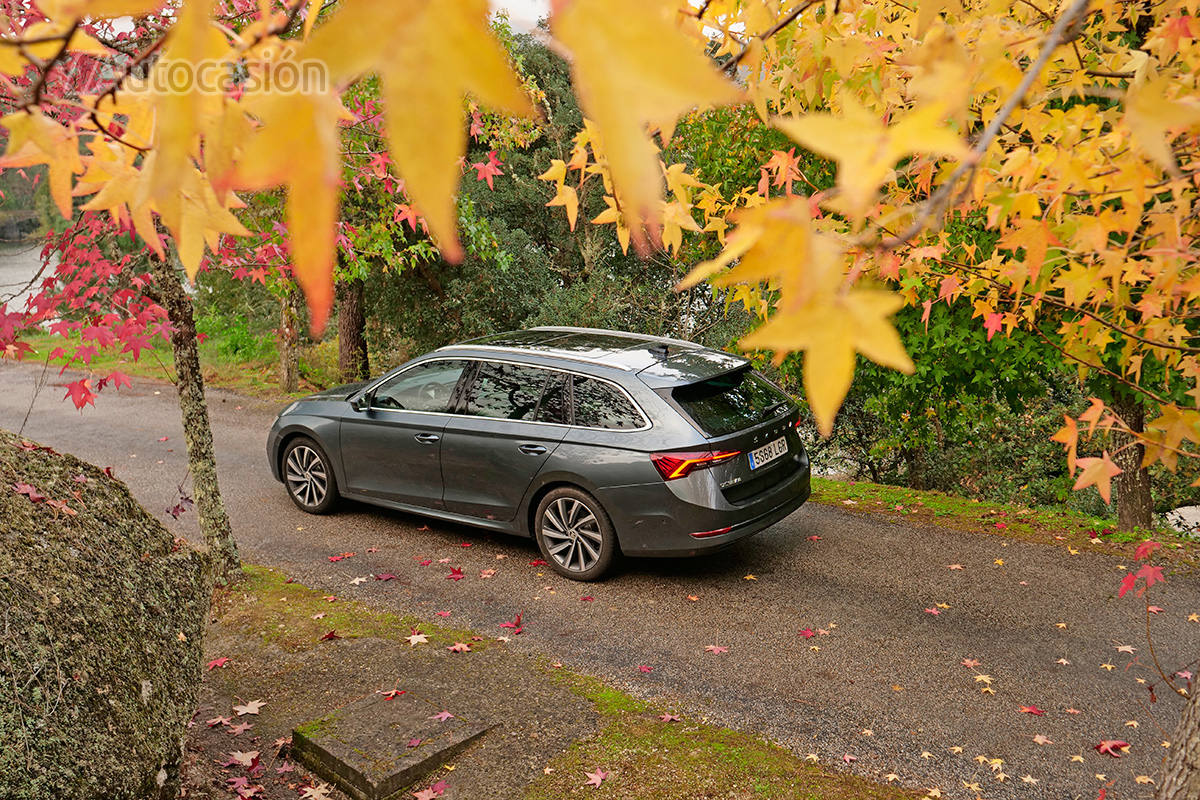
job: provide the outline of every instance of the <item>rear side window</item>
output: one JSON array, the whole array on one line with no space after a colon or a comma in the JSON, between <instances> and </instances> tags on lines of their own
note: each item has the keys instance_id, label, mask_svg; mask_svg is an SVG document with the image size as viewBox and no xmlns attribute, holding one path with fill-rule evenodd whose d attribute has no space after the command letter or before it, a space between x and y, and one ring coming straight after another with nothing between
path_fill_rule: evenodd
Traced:
<instances>
[{"instance_id":1,"label":"rear side window","mask_svg":"<svg viewBox=\"0 0 1200 800\"><path fill-rule=\"evenodd\" d=\"M468 415L503 419L533 421L535 417L545 384L551 373L542 369L514 364L485 362L480 364L477 375L467 393L465 411Z\"/></svg>"},{"instance_id":2,"label":"rear side window","mask_svg":"<svg viewBox=\"0 0 1200 800\"><path fill-rule=\"evenodd\" d=\"M753 370L742 370L673 389L672 398L707 436L722 436L750 427L772 416L782 408L790 408L792 403L786 395Z\"/></svg>"},{"instance_id":3,"label":"rear side window","mask_svg":"<svg viewBox=\"0 0 1200 800\"><path fill-rule=\"evenodd\" d=\"M646 422L634 405L619 389L608 383L588 378L575 376L573 388L574 408L574 425L586 427L618 430L642 428Z\"/></svg>"},{"instance_id":4,"label":"rear side window","mask_svg":"<svg viewBox=\"0 0 1200 800\"><path fill-rule=\"evenodd\" d=\"M439 360L419 364L402 372L390 379L375 390L371 403L372 407L380 409L432 412L447 412L456 386L467 362L459 360Z\"/></svg>"},{"instance_id":5,"label":"rear side window","mask_svg":"<svg viewBox=\"0 0 1200 800\"><path fill-rule=\"evenodd\" d=\"M564 424L568 423L567 412L567 384L568 376L562 373L551 373L545 386L537 412L535 420L541 422Z\"/></svg>"}]
</instances>

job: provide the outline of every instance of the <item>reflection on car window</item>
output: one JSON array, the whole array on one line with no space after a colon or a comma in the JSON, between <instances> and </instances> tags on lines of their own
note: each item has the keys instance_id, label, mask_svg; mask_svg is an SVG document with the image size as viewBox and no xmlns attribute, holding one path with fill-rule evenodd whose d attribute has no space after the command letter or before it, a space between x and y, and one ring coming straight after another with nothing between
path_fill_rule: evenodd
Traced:
<instances>
[{"instance_id":1,"label":"reflection on car window","mask_svg":"<svg viewBox=\"0 0 1200 800\"><path fill-rule=\"evenodd\" d=\"M781 409L790 409L793 404L787 396L755 371L745 369L674 389L672 394L677 403L682 407L702 431L711 436L725 435L755 425Z\"/></svg>"},{"instance_id":2,"label":"reflection on car window","mask_svg":"<svg viewBox=\"0 0 1200 800\"><path fill-rule=\"evenodd\" d=\"M468 392L465 413L469 415L514 420L533 420L545 385L550 373L546 370L520 365L500 363L482 363Z\"/></svg>"},{"instance_id":3,"label":"reflection on car window","mask_svg":"<svg viewBox=\"0 0 1200 800\"><path fill-rule=\"evenodd\" d=\"M406 370L387 381L376 390L371 407L382 409L433 412L445 412L449 411L455 387L466 365L466 361L455 360L425 362Z\"/></svg>"},{"instance_id":4,"label":"reflection on car window","mask_svg":"<svg viewBox=\"0 0 1200 800\"><path fill-rule=\"evenodd\" d=\"M617 388L605 382L581 377L575 377L573 390L574 394L574 424L586 427L610 429L634 429L642 427L646 423L641 415L625 395Z\"/></svg>"},{"instance_id":5,"label":"reflection on car window","mask_svg":"<svg viewBox=\"0 0 1200 800\"><path fill-rule=\"evenodd\" d=\"M551 373L542 395L536 416L536 421L563 424L568 423L566 406L567 388L567 376L562 373Z\"/></svg>"}]
</instances>

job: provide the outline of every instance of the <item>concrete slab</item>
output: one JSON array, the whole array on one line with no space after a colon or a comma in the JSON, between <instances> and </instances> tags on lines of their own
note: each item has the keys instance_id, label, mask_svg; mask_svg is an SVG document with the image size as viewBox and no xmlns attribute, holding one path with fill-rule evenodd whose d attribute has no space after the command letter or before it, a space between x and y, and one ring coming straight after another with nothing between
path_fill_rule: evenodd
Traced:
<instances>
[{"instance_id":1,"label":"concrete slab","mask_svg":"<svg viewBox=\"0 0 1200 800\"><path fill-rule=\"evenodd\" d=\"M292 757L357 800L387 800L445 764L487 731L490 726L477 720L463 718L457 714L440 720L437 715L447 710L411 693L400 694L388 699L382 693L374 693L293 730Z\"/></svg>"}]
</instances>

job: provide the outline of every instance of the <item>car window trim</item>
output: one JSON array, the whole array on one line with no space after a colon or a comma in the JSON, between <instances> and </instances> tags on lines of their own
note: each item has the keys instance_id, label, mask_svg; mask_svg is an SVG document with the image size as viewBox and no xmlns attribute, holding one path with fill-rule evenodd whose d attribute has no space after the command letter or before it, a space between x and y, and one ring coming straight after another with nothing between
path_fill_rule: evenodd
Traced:
<instances>
[{"instance_id":1,"label":"car window trim","mask_svg":"<svg viewBox=\"0 0 1200 800\"><path fill-rule=\"evenodd\" d=\"M539 425L615 433L637 433L652 429L654 424L641 406L623 386L607 378L562 368L521 361L460 355L429 358L400 368L380 378L364 391L373 399L375 390L385 382L419 366L437 361L465 361L469 364L464 369L450 406L453 409L461 408L467 388L471 384L462 382L462 378L469 372L473 381L480 364L486 362L496 362L536 368L604 382L613 386L626 397L645 423L640 428L604 428L574 424L574 381L567 381L570 395L569 415L570 423L543 422L534 420L511 420L469 415L455 411L438 412L415 410L378 408L370 404L366 410L381 412L419 414L476 419L491 419L511 423Z\"/></svg>"}]
</instances>

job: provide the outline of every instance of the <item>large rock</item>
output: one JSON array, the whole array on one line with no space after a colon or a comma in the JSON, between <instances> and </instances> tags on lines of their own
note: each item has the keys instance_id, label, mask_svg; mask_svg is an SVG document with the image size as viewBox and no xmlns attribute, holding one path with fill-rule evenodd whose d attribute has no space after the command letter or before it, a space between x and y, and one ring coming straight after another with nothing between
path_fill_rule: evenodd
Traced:
<instances>
[{"instance_id":1,"label":"large rock","mask_svg":"<svg viewBox=\"0 0 1200 800\"><path fill-rule=\"evenodd\" d=\"M133 499L124 484L74 457L38 447L0 429L0 797L4 800L163 798L175 796L183 734L195 707L202 665L202 634L210 599L201 555L184 543L176 543L170 533Z\"/></svg>"}]
</instances>

